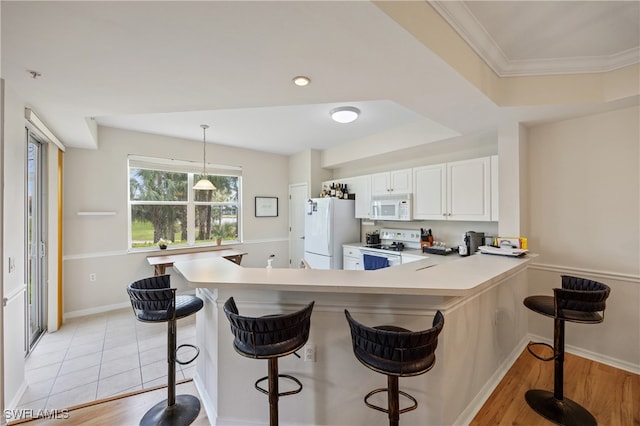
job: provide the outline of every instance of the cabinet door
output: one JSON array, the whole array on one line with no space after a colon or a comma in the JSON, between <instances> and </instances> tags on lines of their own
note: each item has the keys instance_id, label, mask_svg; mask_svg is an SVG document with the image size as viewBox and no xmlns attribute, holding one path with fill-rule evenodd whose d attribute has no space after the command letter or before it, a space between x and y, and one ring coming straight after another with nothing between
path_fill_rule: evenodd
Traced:
<instances>
[{"instance_id":1,"label":"cabinet door","mask_svg":"<svg viewBox=\"0 0 640 426\"><path fill-rule=\"evenodd\" d=\"M491 221L490 174L490 157L485 157L477 159L448 163L447 168L448 201L447 216L448 220L471 221Z\"/></svg>"},{"instance_id":2,"label":"cabinet door","mask_svg":"<svg viewBox=\"0 0 640 426\"><path fill-rule=\"evenodd\" d=\"M371 195L388 195L390 192L390 172L385 172L383 173L379 173L371 175Z\"/></svg>"},{"instance_id":3,"label":"cabinet door","mask_svg":"<svg viewBox=\"0 0 640 426\"><path fill-rule=\"evenodd\" d=\"M403 194L412 192L412 169L404 169L390 172L390 189L392 194Z\"/></svg>"},{"instance_id":4,"label":"cabinet door","mask_svg":"<svg viewBox=\"0 0 640 426\"><path fill-rule=\"evenodd\" d=\"M368 174L367 176L361 176L352 178L344 179L343 180L348 186L349 193L355 194L355 217L367 219L370 217L371 195L371 178Z\"/></svg>"},{"instance_id":5,"label":"cabinet door","mask_svg":"<svg viewBox=\"0 0 640 426\"><path fill-rule=\"evenodd\" d=\"M446 164L437 164L435 165L413 168L414 183L413 214L415 219L432 220L446 220L447 207L446 198L447 194L446 189Z\"/></svg>"},{"instance_id":6,"label":"cabinet door","mask_svg":"<svg viewBox=\"0 0 640 426\"><path fill-rule=\"evenodd\" d=\"M499 191L498 156L496 155L491 157L491 221L495 222L499 221Z\"/></svg>"}]
</instances>

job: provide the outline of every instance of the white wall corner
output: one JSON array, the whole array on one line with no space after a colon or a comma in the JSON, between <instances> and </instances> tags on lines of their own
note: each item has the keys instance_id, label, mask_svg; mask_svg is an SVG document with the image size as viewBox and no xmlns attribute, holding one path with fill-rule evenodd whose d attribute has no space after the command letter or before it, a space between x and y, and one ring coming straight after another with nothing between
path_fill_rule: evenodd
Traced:
<instances>
[{"instance_id":1,"label":"white wall corner","mask_svg":"<svg viewBox=\"0 0 640 426\"><path fill-rule=\"evenodd\" d=\"M526 167L525 156L526 130L520 123L515 122L501 125L498 130L499 180L499 236L520 236L525 234L523 214L525 206L523 206L526 199Z\"/></svg>"}]
</instances>

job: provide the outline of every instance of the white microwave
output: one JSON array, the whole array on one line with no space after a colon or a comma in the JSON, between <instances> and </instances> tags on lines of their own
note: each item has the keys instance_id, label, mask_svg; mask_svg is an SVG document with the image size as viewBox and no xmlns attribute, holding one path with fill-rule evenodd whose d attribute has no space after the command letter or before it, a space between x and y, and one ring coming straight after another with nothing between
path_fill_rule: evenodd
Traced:
<instances>
[{"instance_id":1,"label":"white microwave","mask_svg":"<svg viewBox=\"0 0 640 426\"><path fill-rule=\"evenodd\" d=\"M411 194L404 194L402 195L378 196L372 197L371 206L371 219L375 220L408 221L412 220L412 211Z\"/></svg>"}]
</instances>

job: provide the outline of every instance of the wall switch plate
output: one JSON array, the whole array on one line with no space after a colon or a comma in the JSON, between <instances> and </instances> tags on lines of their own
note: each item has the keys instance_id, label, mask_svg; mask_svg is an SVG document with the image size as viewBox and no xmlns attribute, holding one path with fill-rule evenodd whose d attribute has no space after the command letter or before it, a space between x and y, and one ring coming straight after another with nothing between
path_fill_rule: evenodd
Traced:
<instances>
[{"instance_id":1,"label":"wall switch plate","mask_svg":"<svg viewBox=\"0 0 640 426\"><path fill-rule=\"evenodd\" d=\"M96 282L97 280L97 275L96 273L93 273L89 274L89 281L92 282Z\"/></svg>"}]
</instances>

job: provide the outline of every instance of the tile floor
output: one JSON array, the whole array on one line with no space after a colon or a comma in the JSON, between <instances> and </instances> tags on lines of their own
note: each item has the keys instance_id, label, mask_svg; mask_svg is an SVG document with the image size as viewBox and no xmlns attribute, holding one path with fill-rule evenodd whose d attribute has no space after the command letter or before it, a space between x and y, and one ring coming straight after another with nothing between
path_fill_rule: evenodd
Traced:
<instances>
[{"instance_id":1,"label":"tile floor","mask_svg":"<svg viewBox=\"0 0 640 426\"><path fill-rule=\"evenodd\" d=\"M166 359L167 323L144 323L136 321L130 307L112 312L67 320L57 332L45 334L26 360L25 371L26 381L28 386L17 408L39 410L56 408L61 409L127 392L149 388L167 383L167 364ZM195 314L178 321L178 345L185 343L195 344ZM197 360L187 366L176 365L176 380L193 377ZM178 355L180 359L189 359L196 353L190 348L183 348Z\"/></svg>"}]
</instances>

